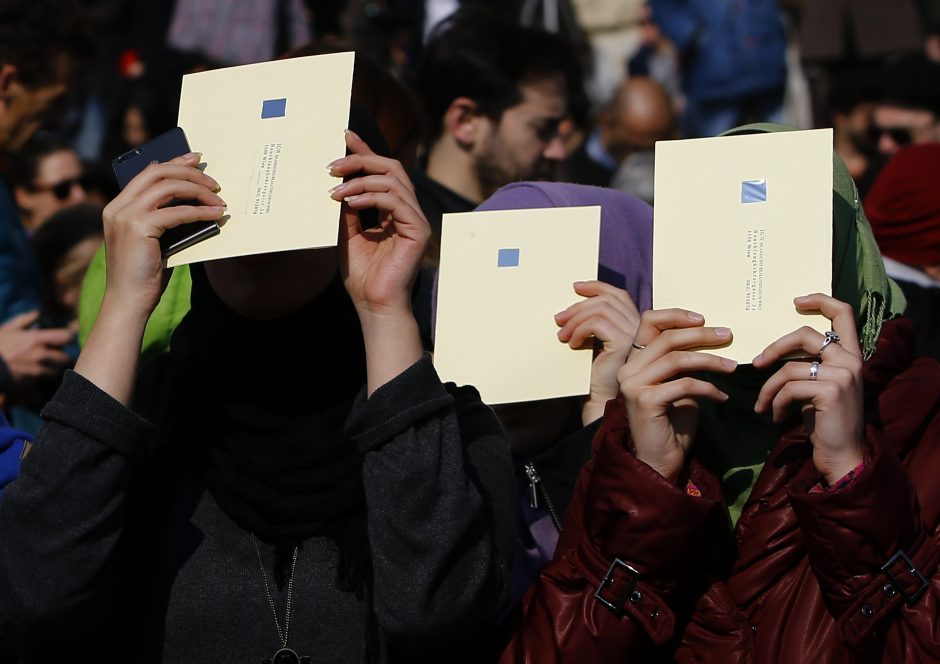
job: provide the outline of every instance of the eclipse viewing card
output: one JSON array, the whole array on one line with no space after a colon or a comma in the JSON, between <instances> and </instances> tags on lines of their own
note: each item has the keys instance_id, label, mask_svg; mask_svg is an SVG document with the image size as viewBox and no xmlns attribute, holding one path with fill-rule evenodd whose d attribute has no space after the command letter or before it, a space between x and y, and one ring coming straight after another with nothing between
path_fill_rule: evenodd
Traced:
<instances>
[{"instance_id":1,"label":"eclipse viewing card","mask_svg":"<svg viewBox=\"0 0 940 664\"><path fill-rule=\"evenodd\" d=\"M793 298L818 292L830 295L832 268L832 129L823 129L657 142L655 160L655 196L653 238L653 300L655 309L678 307L704 314L706 326L730 327L734 337L730 346L709 351L747 364L770 343L806 324L822 332L830 329L830 322L819 314L802 314L796 311Z\"/></svg>"},{"instance_id":2,"label":"eclipse viewing card","mask_svg":"<svg viewBox=\"0 0 940 664\"><path fill-rule=\"evenodd\" d=\"M354 53L339 53L288 59L233 67L187 75L183 79L178 125L184 129L192 149L202 153L206 173L221 184L220 194L228 206L220 234L169 257L168 266L206 260L279 251L329 246L337 244L340 203L331 199L326 191L340 182L329 174L325 165L346 154L344 131L348 125Z\"/></svg>"},{"instance_id":3,"label":"eclipse viewing card","mask_svg":"<svg viewBox=\"0 0 940 664\"><path fill-rule=\"evenodd\" d=\"M444 215L437 296L434 364L442 380L477 387L485 403L495 404L527 401L588 394L593 348L574 350L558 339L554 315L583 298L574 292L573 282L597 279L600 225L600 206L454 213Z\"/></svg>"}]
</instances>

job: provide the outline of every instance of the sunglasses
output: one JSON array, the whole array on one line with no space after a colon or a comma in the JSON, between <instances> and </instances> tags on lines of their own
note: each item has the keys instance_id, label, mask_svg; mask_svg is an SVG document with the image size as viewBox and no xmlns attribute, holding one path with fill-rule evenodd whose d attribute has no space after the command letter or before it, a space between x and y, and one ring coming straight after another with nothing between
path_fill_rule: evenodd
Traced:
<instances>
[{"instance_id":1,"label":"sunglasses","mask_svg":"<svg viewBox=\"0 0 940 664\"><path fill-rule=\"evenodd\" d=\"M78 186L83 189L88 189L88 178L83 175L78 177L63 180L52 185L31 187L32 190L36 192L48 191L52 193L58 201L64 201L68 199L74 186Z\"/></svg>"},{"instance_id":2,"label":"sunglasses","mask_svg":"<svg viewBox=\"0 0 940 664\"><path fill-rule=\"evenodd\" d=\"M882 127L872 124L869 129L871 139L873 144L877 145L883 135L888 135L897 146L905 146L911 144L913 141L912 131L907 128L898 128L900 127L890 128Z\"/></svg>"}]
</instances>

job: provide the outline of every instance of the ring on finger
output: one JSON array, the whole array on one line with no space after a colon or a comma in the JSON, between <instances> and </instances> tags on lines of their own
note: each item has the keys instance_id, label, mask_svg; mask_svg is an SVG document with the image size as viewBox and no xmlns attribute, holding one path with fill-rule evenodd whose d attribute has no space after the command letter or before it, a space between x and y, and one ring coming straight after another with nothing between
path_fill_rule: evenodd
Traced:
<instances>
[{"instance_id":1,"label":"ring on finger","mask_svg":"<svg viewBox=\"0 0 940 664\"><path fill-rule=\"evenodd\" d=\"M642 350L646 349L646 346L644 345L637 344L636 342L632 342L632 347L637 350Z\"/></svg>"},{"instance_id":2,"label":"ring on finger","mask_svg":"<svg viewBox=\"0 0 940 664\"><path fill-rule=\"evenodd\" d=\"M821 356L823 351L826 347L832 343L838 343L840 340L840 336L836 332L832 331L827 331L824 333L825 337L817 354Z\"/></svg>"},{"instance_id":3,"label":"ring on finger","mask_svg":"<svg viewBox=\"0 0 940 664\"><path fill-rule=\"evenodd\" d=\"M819 361L813 361L810 366L809 371L809 377L812 382L817 380L820 363Z\"/></svg>"}]
</instances>

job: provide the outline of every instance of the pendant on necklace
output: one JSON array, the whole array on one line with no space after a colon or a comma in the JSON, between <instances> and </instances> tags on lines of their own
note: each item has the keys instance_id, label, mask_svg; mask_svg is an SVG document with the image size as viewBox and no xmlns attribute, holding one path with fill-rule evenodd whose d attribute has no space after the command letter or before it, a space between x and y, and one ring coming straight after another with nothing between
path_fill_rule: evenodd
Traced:
<instances>
[{"instance_id":1,"label":"pendant on necklace","mask_svg":"<svg viewBox=\"0 0 940 664\"><path fill-rule=\"evenodd\" d=\"M263 664L310 664L311 660L310 657L299 657L296 652L287 647L282 647L269 659L264 660Z\"/></svg>"}]
</instances>

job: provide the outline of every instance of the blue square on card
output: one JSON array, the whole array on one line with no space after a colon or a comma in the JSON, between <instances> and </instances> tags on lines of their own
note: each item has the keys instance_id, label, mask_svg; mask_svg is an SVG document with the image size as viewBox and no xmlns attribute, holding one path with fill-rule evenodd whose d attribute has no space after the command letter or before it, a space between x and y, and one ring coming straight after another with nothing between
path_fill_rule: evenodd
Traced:
<instances>
[{"instance_id":1,"label":"blue square on card","mask_svg":"<svg viewBox=\"0 0 940 664\"><path fill-rule=\"evenodd\" d=\"M742 204L750 203L767 202L767 186L765 178L756 180L746 180L742 182L741 199Z\"/></svg>"},{"instance_id":2,"label":"blue square on card","mask_svg":"<svg viewBox=\"0 0 940 664\"><path fill-rule=\"evenodd\" d=\"M265 119L278 117L282 117L286 115L286 98L281 98L277 99L267 99L263 101L261 114L261 118Z\"/></svg>"},{"instance_id":3,"label":"blue square on card","mask_svg":"<svg viewBox=\"0 0 940 664\"><path fill-rule=\"evenodd\" d=\"M505 248L500 250L499 248L497 266L500 267L517 267L519 264L520 249L516 248Z\"/></svg>"}]
</instances>

